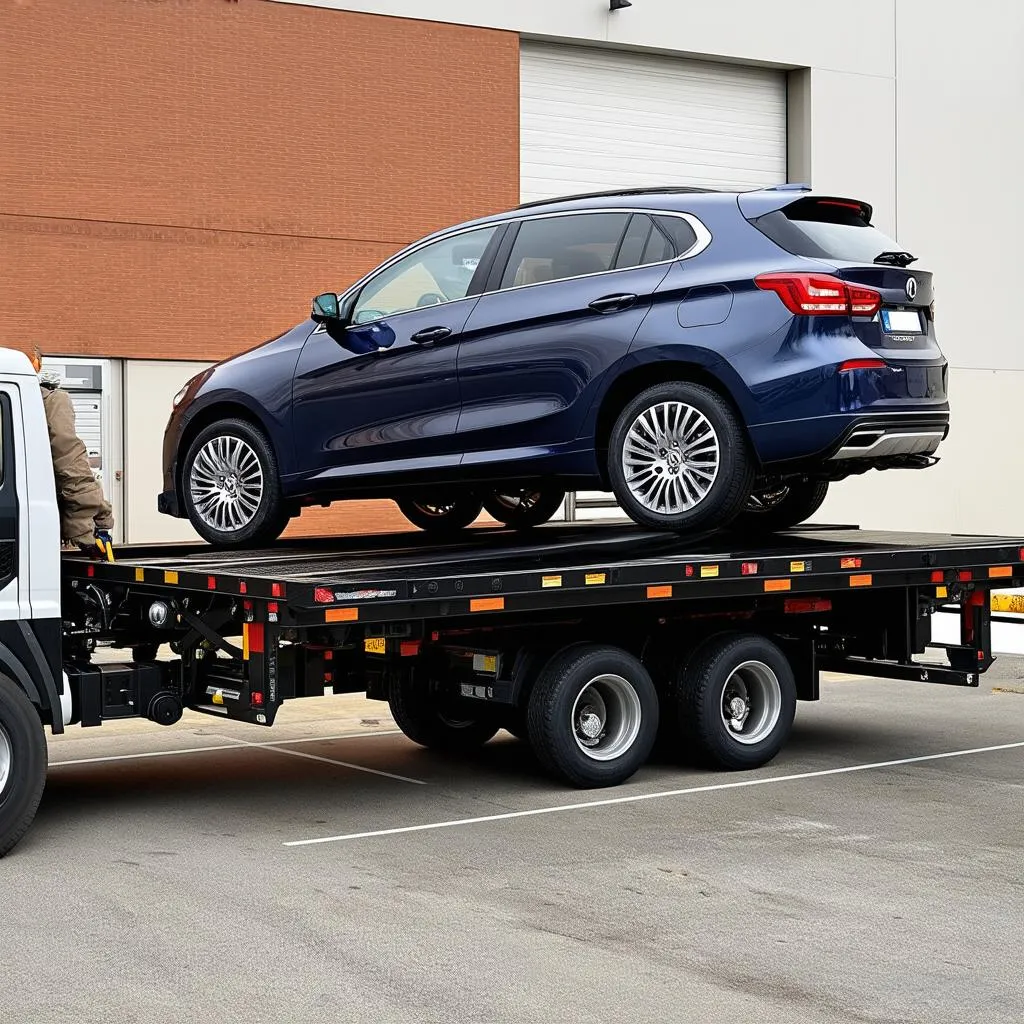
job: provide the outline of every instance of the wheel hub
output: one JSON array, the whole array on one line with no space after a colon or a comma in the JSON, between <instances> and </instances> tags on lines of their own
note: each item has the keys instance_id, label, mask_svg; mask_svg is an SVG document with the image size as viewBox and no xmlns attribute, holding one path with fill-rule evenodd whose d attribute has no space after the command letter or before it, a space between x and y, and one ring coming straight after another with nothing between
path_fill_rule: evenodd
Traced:
<instances>
[{"instance_id":1,"label":"wheel hub","mask_svg":"<svg viewBox=\"0 0 1024 1024\"><path fill-rule=\"evenodd\" d=\"M582 689L574 704L571 714L571 725L576 744L588 758L598 761L610 761L624 754L634 742L640 730L642 715L640 699L634 687L623 677L613 674L596 676Z\"/></svg>"},{"instance_id":2,"label":"wheel hub","mask_svg":"<svg viewBox=\"0 0 1024 1024\"><path fill-rule=\"evenodd\" d=\"M747 701L743 698L739 696L734 696L726 701L726 710L729 717L729 724L736 731L741 731L746 720L749 715L749 707Z\"/></svg>"},{"instance_id":3,"label":"wheel hub","mask_svg":"<svg viewBox=\"0 0 1024 1024\"><path fill-rule=\"evenodd\" d=\"M587 705L581 711L577 727L583 741L589 746L597 743L604 729L604 720L601 714L591 705Z\"/></svg>"},{"instance_id":4,"label":"wheel hub","mask_svg":"<svg viewBox=\"0 0 1024 1024\"><path fill-rule=\"evenodd\" d=\"M732 738L741 744L748 745L760 743L768 737L776 727L782 712L782 692L778 677L768 664L758 661L749 661L736 666L722 691L721 706L721 719Z\"/></svg>"}]
</instances>

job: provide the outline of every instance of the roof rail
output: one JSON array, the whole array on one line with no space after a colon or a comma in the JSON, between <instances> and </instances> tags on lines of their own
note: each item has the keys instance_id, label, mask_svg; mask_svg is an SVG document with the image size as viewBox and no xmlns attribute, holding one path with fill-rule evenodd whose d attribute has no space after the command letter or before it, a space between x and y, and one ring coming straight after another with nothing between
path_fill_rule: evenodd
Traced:
<instances>
[{"instance_id":1,"label":"roof rail","mask_svg":"<svg viewBox=\"0 0 1024 1024\"><path fill-rule=\"evenodd\" d=\"M633 196L651 194L666 194L713 193L720 190L700 187L674 186L650 186L644 187L627 188L542 199L520 204L516 209L521 209L544 205L595 198L611 198L621 196Z\"/></svg>"}]
</instances>

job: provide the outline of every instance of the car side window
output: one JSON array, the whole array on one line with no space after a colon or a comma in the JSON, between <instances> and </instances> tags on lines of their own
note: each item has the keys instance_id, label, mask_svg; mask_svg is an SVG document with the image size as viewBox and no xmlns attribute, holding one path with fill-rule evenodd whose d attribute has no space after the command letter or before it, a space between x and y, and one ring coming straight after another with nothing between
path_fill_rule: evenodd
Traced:
<instances>
[{"instance_id":1,"label":"car side window","mask_svg":"<svg viewBox=\"0 0 1024 1024\"><path fill-rule=\"evenodd\" d=\"M630 216L626 213L587 213L562 216L544 217L524 221L520 227L501 281L501 289L600 273L611 269Z\"/></svg>"},{"instance_id":2,"label":"car side window","mask_svg":"<svg viewBox=\"0 0 1024 1024\"><path fill-rule=\"evenodd\" d=\"M362 324L409 310L466 298L475 272L499 226L491 226L457 234L423 246L389 266L367 282L358 297L352 311L351 323Z\"/></svg>"}]
</instances>

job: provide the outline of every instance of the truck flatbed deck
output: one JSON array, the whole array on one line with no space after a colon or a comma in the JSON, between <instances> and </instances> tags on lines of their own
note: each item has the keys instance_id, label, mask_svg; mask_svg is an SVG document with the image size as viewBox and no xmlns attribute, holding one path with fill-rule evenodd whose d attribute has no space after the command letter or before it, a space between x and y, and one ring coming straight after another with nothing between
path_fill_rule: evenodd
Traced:
<instances>
[{"instance_id":1,"label":"truck flatbed deck","mask_svg":"<svg viewBox=\"0 0 1024 1024\"><path fill-rule=\"evenodd\" d=\"M1024 538L861 530L851 526L808 527L755 541L721 532L696 541L616 523L583 525L548 525L524 535L484 528L467 531L451 542L441 544L420 533L286 542L264 551L218 551L204 545L121 548L116 563L97 563L75 555L65 558L65 576L140 587L232 595L277 602L280 623L350 622L377 623L399 619L540 611L644 602L794 594L916 586L955 586L1024 577Z\"/></svg>"}]
</instances>

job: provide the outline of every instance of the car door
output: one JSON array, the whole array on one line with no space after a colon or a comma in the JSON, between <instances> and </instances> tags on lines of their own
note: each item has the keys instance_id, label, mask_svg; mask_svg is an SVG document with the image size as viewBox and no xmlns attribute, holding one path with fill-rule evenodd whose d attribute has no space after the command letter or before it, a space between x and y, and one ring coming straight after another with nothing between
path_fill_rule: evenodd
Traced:
<instances>
[{"instance_id":1,"label":"car door","mask_svg":"<svg viewBox=\"0 0 1024 1024\"><path fill-rule=\"evenodd\" d=\"M431 466L458 465L456 430L461 400L457 375L457 344L475 302L481 276L502 228L491 226L457 233L421 246L388 264L363 284L355 298L343 301L349 312L346 322L313 332L299 357L293 388L293 424L300 475L320 480L358 478Z\"/></svg>"},{"instance_id":2,"label":"car door","mask_svg":"<svg viewBox=\"0 0 1024 1024\"><path fill-rule=\"evenodd\" d=\"M501 246L509 257L497 260L485 292L469 317L458 352L458 370L463 403L457 429L466 454L464 464L542 457L575 440L600 376L626 353L675 254L670 240L645 212L599 211L525 218Z\"/></svg>"}]
</instances>

